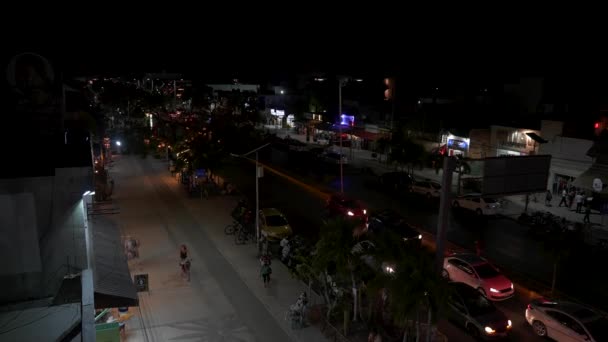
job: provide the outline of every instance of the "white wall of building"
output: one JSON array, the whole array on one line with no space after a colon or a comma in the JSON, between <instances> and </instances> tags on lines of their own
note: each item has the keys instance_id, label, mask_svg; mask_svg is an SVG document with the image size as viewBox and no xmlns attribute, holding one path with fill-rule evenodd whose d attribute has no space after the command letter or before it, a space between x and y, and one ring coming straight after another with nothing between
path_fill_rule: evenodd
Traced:
<instances>
[{"instance_id":1,"label":"white wall of building","mask_svg":"<svg viewBox=\"0 0 608 342\"><path fill-rule=\"evenodd\" d=\"M593 145L593 141L559 136L555 136L547 143L541 145L540 154L550 154L552 157L550 172L548 180L548 189L556 190L554 184L558 184L561 179L568 178L577 178L591 166L593 161L591 157L587 156L586 153Z\"/></svg>"}]
</instances>

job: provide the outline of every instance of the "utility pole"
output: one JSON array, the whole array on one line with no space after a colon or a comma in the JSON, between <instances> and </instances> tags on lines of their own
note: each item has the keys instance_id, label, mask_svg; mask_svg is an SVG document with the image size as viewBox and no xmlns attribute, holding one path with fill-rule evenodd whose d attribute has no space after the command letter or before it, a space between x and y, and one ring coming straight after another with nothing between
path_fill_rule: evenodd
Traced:
<instances>
[{"instance_id":1,"label":"utility pole","mask_svg":"<svg viewBox=\"0 0 608 342\"><path fill-rule=\"evenodd\" d=\"M456 163L456 161L454 157L445 156L443 163L443 174L442 178L439 216L436 239L436 270L441 274L443 267L444 254L447 232L449 225L450 196L453 173Z\"/></svg>"},{"instance_id":2,"label":"utility pole","mask_svg":"<svg viewBox=\"0 0 608 342\"><path fill-rule=\"evenodd\" d=\"M344 193L343 174L343 165L342 148L343 144L342 139L342 102L342 89L344 82L346 81L340 78L338 81L339 83L339 104L338 111L340 123L339 124L339 155L340 177L340 190L342 194Z\"/></svg>"}]
</instances>

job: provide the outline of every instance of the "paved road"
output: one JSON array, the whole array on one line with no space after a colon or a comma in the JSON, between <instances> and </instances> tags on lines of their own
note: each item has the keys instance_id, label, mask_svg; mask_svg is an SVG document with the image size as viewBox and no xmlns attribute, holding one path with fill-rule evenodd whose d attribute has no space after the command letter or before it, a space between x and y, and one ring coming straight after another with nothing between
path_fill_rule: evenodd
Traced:
<instances>
[{"instance_id":1,"label":"paved road","mask_svg":"<svg viewBox=\"0 0 608 342\"><path fill-rule=\"evenodd\" d=\"M270 172L265 172L264 176L260 181L260 207L276 207L283 211L290 221L296 234L302 234L314 239L322 224L321 213L324 205L323 201L315 194L302 189L301 187ZM523 313L528 302L526 294L519 294L516 298L496 304L514 323L513 341L541 341L532 332L523 319ZM254 167L247 163L235 163L227 165L221 173L237 183L243 193L252 197L255 193L254 178L249 176L254 174ZM381 203L371 209L389 207L404 212L402 203L386 197L363 187L357 189L352 182L355 178L350 174L347 184L349 192L365 191L366 199L368 203ZM446 334L452 341L472 341L465 332L449 323L440 321L440 330ZM423 220L432 219L432 204L430 210L427 204L422 203L419 207L409 208L406 214L410 217L416 215ZM473 238L475 230L459 232L457 226L453 225L448 235L450 239L457 238ZM494 220L506 225L513 224L510 220Z\"/></svg>"},{"instance_id":2,"label":"paved road","mask_svg":"<svg viewBox=\"0 0 608 342\"><path fill-rule=\"evenodd\" d=\"M264 305L241 278L212 241L205 229L201 229L201 220L193 215L186 202L187 197L170 189L165 181L167 173L166 169L157 167L160 161L127 156L122 159L112 171L118 190L115 198L121 209L121 220L125 231L138 234L141 240L147 242L140 248L148 248L148 257L134 266L151 274L150 292L141 296L143 327L149 329L147 338L153 341L184 340L223 341L290 341L289 337ZM180 278L178 268L178 245L188 243L193 261L191 283ZM149 252L152 245L155 252Z\"/></svg>"}]
</instances>

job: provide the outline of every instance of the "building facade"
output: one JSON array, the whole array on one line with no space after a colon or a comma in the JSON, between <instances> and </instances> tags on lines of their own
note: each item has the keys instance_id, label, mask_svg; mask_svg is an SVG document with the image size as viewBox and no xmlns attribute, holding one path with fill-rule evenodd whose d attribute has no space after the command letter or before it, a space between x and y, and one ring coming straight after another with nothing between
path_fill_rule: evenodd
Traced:
<instances>
[{"instance_id":1,"label":"building facade","mask_svg":"<svg viewBox=\"0 0 608 342\"><path fill-rule=\"evenodd\" d=\"M556 121L543 120L541 124L541 137L548 142L540 145L539 154L548 154L552 156L550 171L547 187L555 193L559 192L565 187L570 187L576 179L592 165L593 159L585 153L593 146L593 141L563 136L563 132L564 122Z\"/></svg>"},{"instance_id":2,"label":"building facade","mask_svg":"<svg viewBox=\"0 0 608 342\"><path fill-rule=\"evenodd\" d=\"M492 125L490 129L490 142L493 152L493 156L524 156L537 154L539 149L539 144L533 137L534 135L539 136L541 131L531 129Z\"/></svg>"}]
</instances>

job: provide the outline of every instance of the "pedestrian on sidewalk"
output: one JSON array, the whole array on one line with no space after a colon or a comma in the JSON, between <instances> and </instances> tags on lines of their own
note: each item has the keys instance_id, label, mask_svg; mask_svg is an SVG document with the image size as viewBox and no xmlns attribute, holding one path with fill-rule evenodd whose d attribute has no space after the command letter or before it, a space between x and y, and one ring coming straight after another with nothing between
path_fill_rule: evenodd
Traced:
<instances>
[{"instance_id":1,"label":"pedestrian on sidewalk","mask_svg":"<svg viewBox=\"0 0 608 342\"><path fill-rule=\"evenodd\" d=\"M265 288L269 286L270 280L270 275L272 274L272 270L271 266L267 263L263 263L261 267L260 273L263 280L264 286Z\"/></svg>"},{"instance_id":2,"label":"pedestrian on sidewalk","mask_svg":"<svg viewBox=\"0 0 608 342\"><path fill-rule=\"evenodd\" d=\"M580 191L575 196L576 209L576 213L580 213L582 212L583 198L584 198Z\"/></svg>"},{"instance_id":3,"label":"pedestrian on sidewalk","mask_svg":"<svg viewBox=\"0 0 608 342\"><path fill-rule=\"evenodd\" d=\"M571 208L573 203L574 203L575 193L575 188L571 186L568 195L568 199L569 203L568 206L569 210Z\"/></svg>"},{"instance_id":4,"label":"pedestrian on sidewalk","mask_svg":"<svg viewBox=\"0 0 608 342\"><path fill-rule=\"evenodd\" d=\"M592 203L588 202L585 207L585 217L584 215L583 223L590 223L591 204Z\"/></svg>"},{"instance_id":5,"label":"pedestrian on sidewalk","mask_svg":"<svg viewBox=\"0 0 608 342\"><path fill-rule=\"evenodd\" d=\"M563 206L562 205L562 204L566 207L568 207L568 203L567 200L568 194L566 189L564 188L562 191L561 196L561 200L558 206L559 207Z\"/></svg>"},{"instance_id":6,"label":"pedestrian on sidewalk","mask_svg":"<svg viewBox=\"0 0 608 342\"><path fill-rule=\"evenodd\" d=\"M547 190L545 200L545 205L549 207L550 205L551 207L552 194L550 190Z\"/></svg>"}]
</instances>

